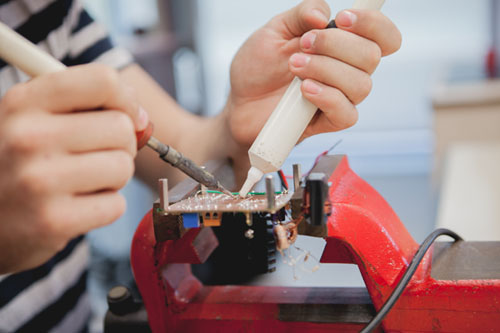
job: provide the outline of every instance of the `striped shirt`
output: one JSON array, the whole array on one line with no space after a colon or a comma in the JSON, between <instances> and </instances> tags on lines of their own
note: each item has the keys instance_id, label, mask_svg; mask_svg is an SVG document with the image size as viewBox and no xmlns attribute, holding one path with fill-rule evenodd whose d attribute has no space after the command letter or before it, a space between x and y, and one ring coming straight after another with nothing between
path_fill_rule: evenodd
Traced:
<instances>
[{"instance_id":1,"label":"striped shirt","mask_svg":"<svg viewBox=\"0 0 500 333\"><path fill-rule=\"evenodd\" d=\"M90 314L89 300L86 291L86 283L88 256L88 245L83 236L70 241L65 248L46 263L34 269L10 275L0 275L0 332L77 332L85 330ZM100 62L120 69L132 61L131 55L122 49L112 46L105 29L100 25L93 21L77 0L0 0L0 20L64 63L68 66L92 62ZM0 60L0 96L4 95L7 90L15 84L28 80L26 74Z\"/></svg>"},{"instance_id":2,"label":"striped shirt","mask_svg":"<svg viewBox=\"0 0 500 333\"><path fill-rule=\"evenodd\" d=\"M64 63L69 66L93 62L103 63L116 68L121 68L129 64L132 60L130 54L121 48L113 47L103 26L95 22L83 8L78 0L0 0L0 20ZM4 95L7 90L14 84L26 81L28 78L26 74L0 60L0 96Z\"/></svg>"}]
</instances>

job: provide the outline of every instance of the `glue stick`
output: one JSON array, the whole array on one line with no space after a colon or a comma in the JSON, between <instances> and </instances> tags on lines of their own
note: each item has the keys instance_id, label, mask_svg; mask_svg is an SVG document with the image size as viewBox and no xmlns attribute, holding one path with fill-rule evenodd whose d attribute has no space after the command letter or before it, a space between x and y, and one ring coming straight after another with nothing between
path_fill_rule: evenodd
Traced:
<instances>
[{"instance_id":1,"label":"glue stick","mask_svg":"<svg viewBox=\"0 0 500 333\"><path fill-rule=\"evenodd\" d=\"M252 145L248 152L251 165L247 178L243 186L239 192L241 197L245 197L255 184L267 173L274 172L279 170L308 125L317 110L316 106L304 98L301 92L302 79L295 77ZM353 6L354 9L369 9L376 10L380 9L385 0L356 0Z\"/></svg>"}]
</instances>

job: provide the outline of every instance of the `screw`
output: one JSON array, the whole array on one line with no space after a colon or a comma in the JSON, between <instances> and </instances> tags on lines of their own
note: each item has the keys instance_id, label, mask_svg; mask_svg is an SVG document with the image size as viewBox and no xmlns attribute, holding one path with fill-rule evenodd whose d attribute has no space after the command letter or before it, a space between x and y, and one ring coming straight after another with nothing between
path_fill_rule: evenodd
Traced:
<instances>
[{"instance_id":1,"label":"screw","mask_svg":"<svg viewBox=\"0 0 500 333\"><path fill-rule=\"evenodd\" d=\"M254 230L252 229L248 229L245 233L245 237L248 239L253 239L254 237Z\"/></svg>"}]
</instances>

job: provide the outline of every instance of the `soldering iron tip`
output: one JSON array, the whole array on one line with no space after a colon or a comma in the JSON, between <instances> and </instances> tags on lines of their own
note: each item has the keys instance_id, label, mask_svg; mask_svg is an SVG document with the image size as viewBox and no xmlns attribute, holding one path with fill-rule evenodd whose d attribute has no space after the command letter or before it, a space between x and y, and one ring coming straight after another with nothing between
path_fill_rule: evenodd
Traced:
<instances>
[{"instance_id":1,"label":"soldering iron tip","mask_svg":"<svg viewBox=\"0 0 500 333\"><path fill-rule=\"evenodd\" d=\"M221 190L219 191L231 197L235 197L235 195L219 183L218 185L218 189Z\"/></svg>"}]
</instances>

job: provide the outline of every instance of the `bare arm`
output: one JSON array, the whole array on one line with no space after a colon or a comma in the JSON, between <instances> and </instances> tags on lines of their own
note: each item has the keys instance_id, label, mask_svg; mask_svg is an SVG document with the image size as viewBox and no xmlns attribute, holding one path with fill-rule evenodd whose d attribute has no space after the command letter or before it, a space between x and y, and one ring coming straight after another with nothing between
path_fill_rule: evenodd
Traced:
<instances>
[{"instance_id":1,"label":"bare arm","mask_svg":"<svg viewBox=\"0 0 500 333\"><path fill-rule=\"evenodd\" d=\"M189 113L180 106L141 68L137 65L132 65L121 71L120 75L123 81L134 88L139 102L148 113L155 127L153 135L161 141L173 147L196 162L202 164L208 160L213 159L225 158L238 154L238 147L229 133L227 122L226 111L215 117L204 118ZM170 184L178 182L184 175L158 158L157 154L146 147L139 152L136 161L136 174L149 185L155 188L157 179L163 177L169 178Z\"/></svg>"}]
</instances>

